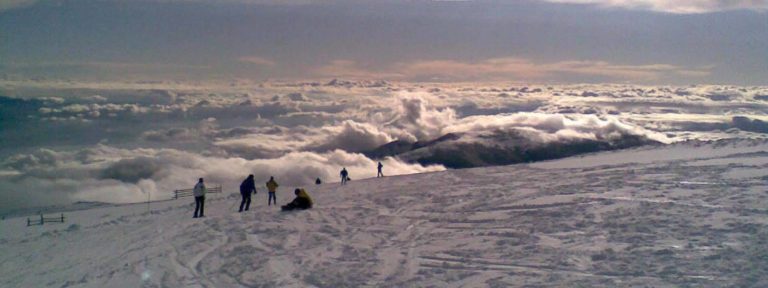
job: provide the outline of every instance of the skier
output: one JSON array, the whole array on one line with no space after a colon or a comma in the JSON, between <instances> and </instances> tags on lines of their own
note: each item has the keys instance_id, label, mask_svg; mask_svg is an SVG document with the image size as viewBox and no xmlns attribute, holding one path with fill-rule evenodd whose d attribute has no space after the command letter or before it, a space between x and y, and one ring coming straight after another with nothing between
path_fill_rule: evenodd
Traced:
<instances>
[{"instance_id":1,"label":"skier","mask_svg":"<svg viewBox=\"0 0 768 288\"><path fill-rule=\"evenodd\" d=\"M276 191L277 187L279 187L278 183L274 180L273 176L270 176L270 178L268 182L266 182L266 186L268 190L268 207L269 205L270 207L273 202L276 206Z\"/></svg>"},{"instance_id":2,"label":"skier","mask_svg":"<svg viewBox=\"0 0 768 288\"><path fill-rule=\"evenodd\" d=\"M378 162L378 166L377 167L378 169L377 178L382 177L384 177L384 175L382 171L383 165L381 162Z\"/></svg>"},{"instance_id":3,"label":"skier","mask_svg":"<svg viewBox=\"0 0 768 288\"><path fill-rule=\"evenodd\" d=\"M341 180L341 184L344 185L349 179L348 174L349 176L348 172L345 167L341 170L340 174Z\"/></svg>"},{"instance_id":4,"label":"skier","mask_svg":"<svg viewBox=\"0 0 768 288\"><path fill-rule=\"evenodd\" d=\"M318 185L322 184L322 182L320 178L318 177L315 182L316 185Z\"/></svg>"},{"instance_id":5,"label":"skier","mask_svg":"<svg viewBox=\"0 0 768 288\"><path fill-rule=\"evenodd\" d=\"M239 208L239 212L248 211L251 201L251 194L257 194L257 189L256 191L255 184L254 175L250 174L240 185L240 191L242 198L242 200Z\"/></svg>"},{"instance_id":6,"label":"skier","mask_svg":"<svg viewBox=\"0 0 768 288\"><path fill-rule=\"evenodd\" d=\"M193 217L194 218L204 217L204 206L206 189L203 178L199 178L198 183L194 186L193 190L193 194L195 198L195 209Z\"/></svg>"},{"instance_id":7,"label":"skier","mask_svg":"<svg viewBox=\"0 0 768 288\"><path fill-rule=\"evenodd\" d=\"M281 207L283 211L289 211L298 209L303 210L310 209L313 205L313 201L305 189L301 188L297 188L294 192L296 197L293 201Z\"/></svg>"}]
</instances>

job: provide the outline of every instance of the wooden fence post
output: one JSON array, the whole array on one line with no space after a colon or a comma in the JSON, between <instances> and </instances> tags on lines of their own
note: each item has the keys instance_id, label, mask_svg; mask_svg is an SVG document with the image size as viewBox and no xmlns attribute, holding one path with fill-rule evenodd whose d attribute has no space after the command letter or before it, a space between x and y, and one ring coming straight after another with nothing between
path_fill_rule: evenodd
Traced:
<instances>
[{"instance_id":1,"label":"wooden fence post","mask_svg":"<svg viewBox=\"0 0 768 288\"><path fill-rule=\"evenodd\" d=\"M30 219L31 218L27 217L27 225L29 228L30 224Z\"/></svg>"},{"instance_id":2,"label":"wooden fence post","mask_svg":"<svg viewBox=\"0 0 768 288\"><path fill-rule=\"evenodd\" d=\"M64 217L62 212L61 217L61 223L64 223Z\"/></svg>"},{"instance_id":3,"label":"wooden fence post","mask_svg":"<svg viewBox=\"0 0 768 288\"><path fill-rule=\"evenodd\" d=\"M44 219L43 214L40 214L40 222L42 226L44 223Z\"/></svg>"}]
</instances>

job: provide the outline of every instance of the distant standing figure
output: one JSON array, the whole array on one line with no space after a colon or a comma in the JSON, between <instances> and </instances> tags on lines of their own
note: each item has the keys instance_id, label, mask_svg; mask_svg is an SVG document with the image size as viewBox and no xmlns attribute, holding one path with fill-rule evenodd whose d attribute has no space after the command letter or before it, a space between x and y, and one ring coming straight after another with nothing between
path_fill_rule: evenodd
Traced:
<instances>
[{"instance_id":1,"label":"distant standing figure","mask_svg":"<svg viewBox=\"0 0 768 288\"><path fill-rule=\"evenodd\" d=\"M342 185L346 184L346 183L348 179L348 172L345 167L341 170L340 175L341 179L341 183Z\"/></svg>"},{"instance_id":2,"label":"distant standing figure","mask_svg":"<svg viewBox=\"0 0 768 288\"><path fill-rule=\"evenodd\" d=\"M242 200L239 208L239 212L248 211L251 201L251 195L257 193L255 186L254 174L250 174L240 185L240 191L242 198Z\"/></svg>"},{"instance_id":3,"label":"distant standing figure","mask_svg":"<svg viewBox=\"0 0 768 288\"><path fill-rule=\"evenodd\" d=\"M322 182L320 178L318 177L315 182L316 185L318 185L322 184Z\"/></svg>"},{"instance_id":4,"label":"distant standing figure","mask_svg":"<svg viewBox=\"0 0 768 288\"><path fill-rule=\"evenodd\" d=\"M301 188L297 188L294 192L296 196L294 200L287 204L281 207L283 211L289 211L298 209L303 210L312 208L313 204L313 200L306 191L305 189Z\"/></svg>"},{"instance_id":5,"label":"distant standing figure","mask_svg":"<svg viewBox=\"0 0 768 288\"><path fill-rule=\"evenodd\" d=\"M378 169L377 178L382 177L384 177L384 175L382 171L383 165L381 162L378 162L377 171Z\"/></svg>"},{"instance_id":6,"label":"distant standing figure","mask_svg":"<svg viewBox=\"0 0 768 288\"><path fill-rule=\"evenodd\" d=\"M266 186L268 190L268 206L271 206L271 203L274 203L276 206L276 191L277 187L279 187L278 183L274 180L273 176L270 176L270 178L268 182L266 182Z\"/></svg>"},{"instance_id":7,"label":"distant standing figure","mask_svg":"<svg viewBox=\"0 0 768 288\"><path fill-rule=\"evenodd\" d=\"M195 209L193 217L194 218L204 217L204 206L206 189L203 178L199 178L198 183L194 186L193 193L195 200Z\"/></svg>"}]
</instances>

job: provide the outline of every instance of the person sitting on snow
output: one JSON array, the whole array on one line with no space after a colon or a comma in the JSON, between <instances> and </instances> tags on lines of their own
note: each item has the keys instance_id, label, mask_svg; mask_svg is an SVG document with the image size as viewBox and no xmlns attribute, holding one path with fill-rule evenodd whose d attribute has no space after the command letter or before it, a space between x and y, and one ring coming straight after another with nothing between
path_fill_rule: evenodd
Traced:
<instances>
[{"instance_id":1,"label":"person sitting on snow","mask_svg":"<svg viewBox=\"0 0 768 288\"><path fill-rule=\"evenodd\" d=\"M294 192L296 197L293 201L281 207L283 211L289 211L297 209L303 210L312 208L313 204L313 200L306 191L305 189L301 188L297 188Z\"/></svg>"}]
</instances>

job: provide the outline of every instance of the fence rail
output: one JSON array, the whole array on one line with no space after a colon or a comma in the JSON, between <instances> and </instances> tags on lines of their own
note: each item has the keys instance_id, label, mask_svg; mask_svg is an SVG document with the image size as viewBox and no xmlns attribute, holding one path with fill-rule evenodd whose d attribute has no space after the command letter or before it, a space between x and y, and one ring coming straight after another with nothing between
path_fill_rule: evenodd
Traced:
<instances>
[{"instance_id":1,"label":"fence rail","mask_svg":"<svg viewBox=\"0 0 768 288\"><path fill-rule=\"evenodd\" d=\"M46 217L42 214L39 215L39 219L34 219L27 218L27 226L30 226L43 225L46 223L63 223L65 222L65 218L63 214L63 213L58 217Z\"/></svg>"},{"instance_id":2,"label":"fence rail","mask_svg":"<svg viewBox=\"0 0 768 288\"><path fill-rule=\"evenodd\" d=\"M194 195L194 189L181 189L179 190L174 190L173 194L173 198L176 199L185 197L189 197ZM223 186L220 185L209 188L206 189L206 193L222 193L222 187Z\"/></svg>"}]
</instances>

